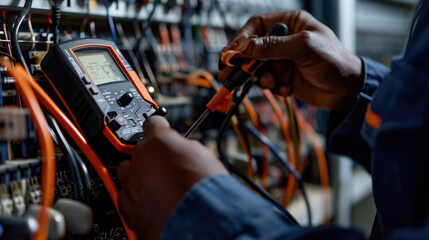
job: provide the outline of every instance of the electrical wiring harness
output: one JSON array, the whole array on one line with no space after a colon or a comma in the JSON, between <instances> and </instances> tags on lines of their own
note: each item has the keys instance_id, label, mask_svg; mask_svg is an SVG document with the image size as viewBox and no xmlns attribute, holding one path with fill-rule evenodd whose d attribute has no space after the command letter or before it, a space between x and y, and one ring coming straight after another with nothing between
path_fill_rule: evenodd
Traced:
<instances>
[{"instance_id":1,"label":"electrical wiring harness","mask_svg":"<svg viewBox=\"0 0 429 240\"><path fill-rule=\"evenodd\" d=\"M307 207L307 216L311 226L311 211L310 206L301 176L303 169L300 157L301 132L305 133L314 147L319 168L322 189L324 212L324 225L329 225L329 178L325 154L317 135L308 122L299 114L299 110L293 102L292 98L279 97L280 101L284 104L286 113L289 119L287 122L277 98L268 90L262 90L262 92L272 107L279 121L283 136L285 140L288 160L283 157L277 148L264 134L264 129L260 124L258 115L251 102L245 96L252 84L249 80L242 91L241 95L235 98L234 104L226 116L219 131L217 142L218 152L221 160L226 167L233 173L240 177L251 187L282 211L288 204L292 198L296 187L299 187ZM244 134L237 117L233 115L242 101L253 125L244 122L244 129L263 143L262 187L267 188L268 182L268 170L269 166L267 149L274 155L289 172L287 184L285 190L282 207L265 191L255 183L256 177L253 170L252 163L253 159L249 142ZM235 167L231 165L222 149L222 140L228 122L231 123L239 141L248 157L248 176L238 171ZM206 76L207 74L200 74L200 77L190 76L188 83L196 85L200 87L208 87L203 82L208 81L215 90L219 88L212 76ZM299 171L295 168L299 164L300 168Z\"/></svg>"}]
</instances>

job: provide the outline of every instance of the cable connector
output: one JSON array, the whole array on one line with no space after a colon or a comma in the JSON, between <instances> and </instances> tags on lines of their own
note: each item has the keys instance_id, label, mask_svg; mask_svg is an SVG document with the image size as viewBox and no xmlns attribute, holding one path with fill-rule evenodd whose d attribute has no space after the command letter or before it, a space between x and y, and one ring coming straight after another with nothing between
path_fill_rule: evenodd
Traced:
<instances>
[{"instance_id":1,"label":"cable connector","mask_svg":"<svg viewBox=\"0 0 429 240\"><path fill-rule=\"evenodd\" d=\"M234 105L233 98L231 91L224 86L222 86L216 93L214 97L207 103L206 107L212 112L217 111L223 113L228 113L229 109Z\"/></svg>"}]
</instances>

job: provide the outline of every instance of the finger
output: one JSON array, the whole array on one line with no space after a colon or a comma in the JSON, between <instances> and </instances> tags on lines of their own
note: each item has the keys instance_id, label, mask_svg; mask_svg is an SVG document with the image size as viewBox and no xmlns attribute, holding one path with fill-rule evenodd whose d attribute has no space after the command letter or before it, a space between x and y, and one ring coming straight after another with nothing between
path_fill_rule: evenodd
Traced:
<instances>
[{"instance_id":1,"label":"finger","mask_svg":"<svg viewBox=\"0 0 429 240\"><path fill-rule=\"evenodd\" d=\"M276 80L273 74L268 72L264 72L259 78L257 83L260 87L264 88L268 88L269 89L275 87L276 83Z\"/></svg>"},{"instance_id":2,"label":"finger","mask_svg":"<svg viewBox=\"0 0 429 240\"><path fill-rule=\"evenodd\" d=\"M282 86L278 89L279 96L280 95L284 96L288 96L292 95L292 86L290 85L284 85Z\"/></svg>"},{"instance_id":3,"label":"finger","mask_svg":"<svg viewBox=\"0 0 429 240\"><path fill-rule=\"evenodd\" d=\"M308 31L304 31L296 34L291 35L287 36L270 36L255 38L250 38L245 41L241 47L238 54L248 58L262 60L262 61L287 59L288 60L296 60L305 55L312 50L308 47L312 45L311 40L314 36L314 34ZM221 75L222 79L225 76Z\"/></svg>"},{"instance_id":4,"label":"finger","mask_svg":"<svg viewBox=\"0 0 429 240\"><path fill-rule=\"evenodd\" d=\"M121 182L122 186L127 180L126 181L128 174L129 176L130 165L130 161L128 160L122 161L118 168L117 172L119 180Z\"/></svg>"},{"instance_id":5,"label":"finger","mask_svg":"<svg viewBox=\"0 0 429 240\"><path fill-rule=\"evenodd\" d=\"M264 64L264 73L260 78L258 85L262 87L269 88L275 93L285 96L289 96L292 92L292 84L294 80L295 74L295 67L293 61L281 60L282 61L276 60L278 61L269 61Z\"/></svg>"},{"instance_id":6,"label":"finger","mask_svg":"<svg viewBox=\"0 0 429 240\"><path fill-rule=\"evenodd\" d=\"M250 38L255 38L259 36L264 36L269 29L275 24L279 22L283 22L288 25L290 21L300 15L300 11L292 11L288 12L282 12L266 14L261 15L253 17L247 22L221 51L221 55L229 50L234 50L238 51L242 50L245 46L246 41ZM218 64L219 70L223 70L226 66L220 59Z\"/></svg>"},{"instance_id":7,"label":"finger","mask_svg":"<svg viewBox=\"0 0 429 240\"><path fill-rule=\"evenodd\" d=\"M294 60L298 58L310 50L306 47L310 44L312 33L307 31L303 31L296 34L285 36L270 36L255 38L248 39L244 44L240 53L245 56L250 58L262 60L278 60L283 59Z\"/></svg>"},{"instance_id":8,"label":"finger","mask_svg":"<svg viewBox=\"0 0 429 240\"><path fill-rule=\"evenodd\" d=\"M237 33L230 41L226 50L231 50L229 49L237 50L242 44L242 43L253 35L260 36L264 36L269 30L274 25L279 22L285 23L289 28L290 35L291 34L297 33L309 27L308 23L317 24L317 22L308 12L302 10L290 11L285 12L269 13L256 16L251 18Z\"/></svg>"},{"instance_id":9,"label":"finger","mask_svg":"<svg viewBox=\"0 0 429 240\"><path fill-rule=\"evenodd\" d=\"M168 122L165 117L159 116L152 116L145 120L145 121L143 125L143 128L145 136L147 136L151 134L161 128L170 128L170 126Z\"/></svg>"},{"instance_id":10,"label":"finger","mask_svg":"<svg viewBox=\"0 0 429 240\"><path fill-rule=\"evenodd\" d=\"M233 67L226 66L223 70L218 73L218 80L223 83L226 82L227 79L233 69Z\"/></svg>"},{"instance_id":11,"label":"finger","mask_svg":"<svg viewBox=\"0 0 429 240\"><path fill-rule=\"evenodd\" d=\"M125 191L121 190L118 195L118 204L119 210L127 224L131 229L135 230L137 227L135 214L136 212L131 209L134 205L130 200L127 193Z\"/></svg>"},{"instance_id":12,"label":"finger","mask_svg":"<svg viewBox=\"0 0 429 240\"><path fill-rule=\"evenodd\" d=\"M277 12L279 13L265 14L255 16L249 19L247 23L235 34L228 45L228 50L232 49L235 50L241 46L242 42L251 37L252 36L264 36L269 29L277 22L282 22L290 16L292 12ZM268 29L267 27L268 24Z\"/></svg>"}]
</instances>

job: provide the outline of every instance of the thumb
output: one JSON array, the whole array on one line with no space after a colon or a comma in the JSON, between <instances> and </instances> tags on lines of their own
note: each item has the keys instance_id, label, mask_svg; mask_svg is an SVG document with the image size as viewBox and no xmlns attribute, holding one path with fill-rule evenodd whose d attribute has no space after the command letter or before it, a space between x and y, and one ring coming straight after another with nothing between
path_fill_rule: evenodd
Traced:
<instances>
[{"instance_id":1,"label":"thumb","mask_svg":"<svg viewBox=\"0 0 429 240\"><path fill-rule=\"evenodd\" d=\"M308 51L307 45L309 37L311 33L307 31L303 31L292 35L284 36L268 36L253 38L249 38L246 42L240 49L240 53L247 57L254 59L263 60L281 60L279 59L295 60L304 51Z\"/></svg>"},{"instance_id":2,"label":"thumb","mask_svg":"<svg viewBox=\"0 0 429 240\"><path fill-rule=\"evenodd\" d=\"M121 184L125 184L129 175L130 165L130 161L128 160L124 160L126 161L121 162L118 168L117 172L119 180Z\"/></svg>"},{"instance_id":3,"label":"thumb","mask_svg":"<svg viewBox=\"0 0 429 240\"><path fill-rule=\"evenodd\" d=\"M170 128L170 126L168 122L165 117L159 116L152 116L145 120L143 127L145 137L146 137L162 128Z\"/></svg>"}]
</instances>

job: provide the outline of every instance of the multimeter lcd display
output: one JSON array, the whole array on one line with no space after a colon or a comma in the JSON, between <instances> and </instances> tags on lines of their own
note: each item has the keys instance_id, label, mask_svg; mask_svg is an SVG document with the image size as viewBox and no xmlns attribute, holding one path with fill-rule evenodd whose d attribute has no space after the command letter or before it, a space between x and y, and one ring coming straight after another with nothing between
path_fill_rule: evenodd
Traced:
<instances>
[{"instance_id":1,"label":"multimeter lcd display","mask_svg":"<svg viewBox=\"0 0 429 240\"><path fill-rule=\"evenodd\" d=\"M79 51L75 52L75 54L89 75L93 82L97 85L114 82L121 81L127 81L126 77L119 67L116 62L111 55L108 50L89 50L87 51Z\"/></svg>"}]
</instances>

